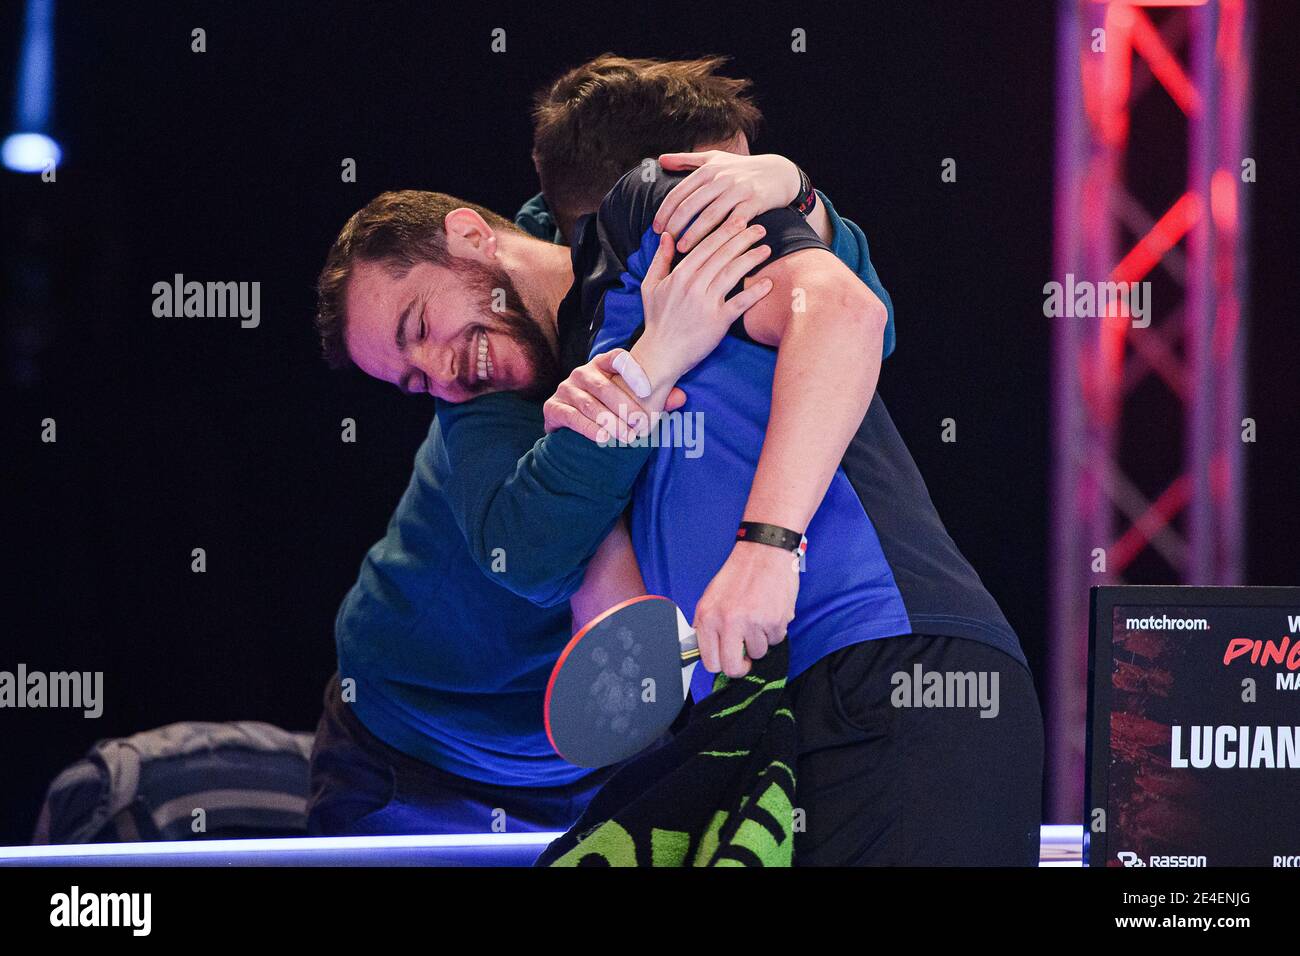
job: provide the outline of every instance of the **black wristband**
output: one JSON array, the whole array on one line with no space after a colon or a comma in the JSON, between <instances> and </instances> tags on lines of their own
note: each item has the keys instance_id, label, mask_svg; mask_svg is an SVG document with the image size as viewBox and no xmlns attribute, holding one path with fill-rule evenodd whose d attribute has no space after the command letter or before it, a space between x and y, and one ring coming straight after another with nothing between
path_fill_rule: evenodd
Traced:
<instances>
[{"instance_id":1,"label":"black wristband","mask_svg":"<svg viewBox=\"0 0 1300 956\"><path fill-rule=\"evenodd\" d=\"M802 216L807 217L815 207L817 199L816 193L806 172L800 167L796 166L800 179L799 193L795 200L788 206Z\"/></svg>"},{"instance_id":2,"label":"black wristband","mask_svg":"<svg viewBox=\"0 0 1300 956\"><path fill-rule=\"evenodd\" d=\"M737 534L737 540L770 545L797 554L802 554L806 549L806 538L798 532L775 525L758 522L741 522Z\"/></svg>"}]
</instances>

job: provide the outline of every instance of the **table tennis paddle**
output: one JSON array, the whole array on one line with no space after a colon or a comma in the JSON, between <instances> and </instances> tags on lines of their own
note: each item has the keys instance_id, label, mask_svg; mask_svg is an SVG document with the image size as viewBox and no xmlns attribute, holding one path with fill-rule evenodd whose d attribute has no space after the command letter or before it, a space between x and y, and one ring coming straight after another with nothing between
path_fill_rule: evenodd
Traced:
<instances>
[{"instance_id":1,"label":"table tennis paddle","mask_svg":"<svg viewBox=\"0 0 1300 956\"><path fill-rule=\"evenodd\" d=\"M594 768L615 764L634 755L654 743L669 729L683 706L699 653L695 634L679 608L667 598L647 594L618 604L592 620L571 639L552 670L545 697L545 726L550 743L561 757L578 766Z\"/></svg>"}]
</instances>

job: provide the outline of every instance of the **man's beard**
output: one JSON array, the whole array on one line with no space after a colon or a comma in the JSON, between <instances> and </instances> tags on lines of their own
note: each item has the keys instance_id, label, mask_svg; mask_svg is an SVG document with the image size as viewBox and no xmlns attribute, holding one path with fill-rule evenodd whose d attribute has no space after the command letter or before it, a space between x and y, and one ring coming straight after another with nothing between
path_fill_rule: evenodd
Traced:
<instances>
[{"instance_id":1,"label":"man's beard","mask_svg":"<svg viewBox=\"0 0 1300 956\"><path fill-rule=\"evenodd\" d=\"M512 390L526 399L540 402L553 394L563 378L558 356L558 345L548 337L542 323L527 310L509 274L502 268L490 268L474 262L458 265L477 295L489 304L482 313L485 325L491 332L514 341L525 357L530 377L528 384ZM492 391L492 382L478 383L476 392ZM497 289L505 296L500 312L493 308L500 298Z\"/></svg>"}]
</instances>

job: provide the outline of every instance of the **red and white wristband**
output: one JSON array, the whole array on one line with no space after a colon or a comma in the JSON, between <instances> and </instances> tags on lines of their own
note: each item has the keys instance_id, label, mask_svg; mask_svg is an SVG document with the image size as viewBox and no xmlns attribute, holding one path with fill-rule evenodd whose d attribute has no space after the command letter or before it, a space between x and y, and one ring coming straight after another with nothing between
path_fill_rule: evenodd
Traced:
<instances>
[{"instance_id":1,"label":"red and white wristband","mask_svg":"<svg viewBox=\"0 0 1300 956\"><path fill-rule=\"evenodd\" d=\"M816 205L817 195L806 172L800 167L796 166L800 179L799 193L795 200L788 206L805 218L812 212Z\"/></svg>"},{"instance_id":2,"label":"red and white wristband","mask_svg":"<svg viewBox=\"0 0 1300 956\"><path fill-rule=\"evenodd\" d=\"M737 540L763 544L779 548L799 556L806 554L807 540L805 535L780 526L759 522L742 522L737 532Z\"/></svg>"}]
</instances>

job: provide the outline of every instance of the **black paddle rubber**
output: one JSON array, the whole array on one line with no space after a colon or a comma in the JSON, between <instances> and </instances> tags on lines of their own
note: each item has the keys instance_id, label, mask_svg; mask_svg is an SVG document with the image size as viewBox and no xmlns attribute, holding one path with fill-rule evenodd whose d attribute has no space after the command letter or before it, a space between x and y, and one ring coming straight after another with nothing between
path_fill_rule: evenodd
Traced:
<instances>
[{"instance_id":1,"label":"black paddle rubber","mask_svg":"<svg viewBox=\"0 0 1300 956\"><path fill-rule=\"evenodd\" d=\"M569 642L552 671L545 700L545 726L552 746L566 760L578 766L593 768L608 766L634 755L658 740L672 725L684 702L677 606L667 599L656 596L642 596L615 606L588 624Z\"/></svg>"}]
</instances>

